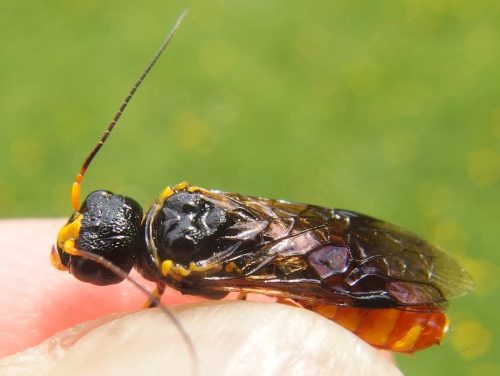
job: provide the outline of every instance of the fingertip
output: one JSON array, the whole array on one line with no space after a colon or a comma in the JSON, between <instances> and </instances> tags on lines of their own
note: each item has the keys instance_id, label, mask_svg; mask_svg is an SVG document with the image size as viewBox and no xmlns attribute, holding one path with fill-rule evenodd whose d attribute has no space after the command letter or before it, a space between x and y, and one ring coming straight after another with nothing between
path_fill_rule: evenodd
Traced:
<instances>
[{"instance_id":1,"label":"fingertip","mask_svg":"<svg viewBox=\"0 0 500 376\"><path fill-rule=\"evenodd\" d=\"M111 315L79 324L73 326L56 334L37 345L14 354L0 359L0 375L9 376L26 375L30 374L42 376L49 375L56 366L80 339L88 333L107 322L115 319L125 314L111 314Z\"/></svg>"},{"instance_id":2,"label":"fingertip","mask_svg":"<svg viewBox=\"0 0 500 376\"><path fill-rule=\"evenodd\" d=\"M252 375L256 374L277 375L285 374L344 375L401 375L396 367L377 351L346 330L319 316L308 311L277 304L249 302L215 302L174 307L172 310L187 333L196 350L196 361L189 351L188 346L176 327L167 321L166 316L157 310L149 310L129 315L109 322L87 334L75 344L52 372L57 375L104 374L163 374L192 375L195 366L199 375L224 374Z\"/></svg>"}]
</instances>

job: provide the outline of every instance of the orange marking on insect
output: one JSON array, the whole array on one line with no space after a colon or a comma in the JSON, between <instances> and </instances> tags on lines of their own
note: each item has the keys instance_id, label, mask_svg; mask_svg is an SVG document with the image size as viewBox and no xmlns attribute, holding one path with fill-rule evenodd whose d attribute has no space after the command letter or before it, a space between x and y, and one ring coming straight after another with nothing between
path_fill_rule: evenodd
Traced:
<instances>
[{"instance_id":1,"label":"orange marking on insect","mask_svg":"<svg viewBox=\"0 0 500 376\"><path fill-rule=\"evenodd\" d=\"M448 320L445 314L439 311L433 312L424 312L408 311L402 310L401 315L394 329L387 340L386 346L390 351L409 352L417 351L435 344L439 344L447 330L448 324Z\"/></svg>"},{"instance_id":2,"label":"orange marking on insect","mask_svg":"<svg viewBox=\"0 0 500 376\"><path fill-rule=\"evenodd\" d=\"M415 344L420 336L423 328L419 325L415 325L405 332L403 337L398 340L391 345L391 350L396 351L404 352L409 351L413 351L415 347Z\"/></svg>"},{"instance_id":3,"label":"orange marking on insect","mask_svg":"<svg viewBox=\"0 0 500 376\"><path fill-rule=\"evenodd\" d=\"M338 311L339 307L334 305L320 304L314 306L314 311L323 316L329 319L335 319L336 316Z\"/></svg>"},{"instance_id":4,"label":"orange marking on insect","mask_svg":"<svg viewBox=\"0 0 500 376\"><path fill-rule=\"evenodd\" d=\"M435 344L439 344L444 336L448 330L449 326L449 320L446 314L440 312L436 312L431 314L426 324L423 328L422 332L414 347L416 350L425 348Z\"/></svg>"},{"instance_id":5,"label":"orange marking on insect","mask_svg":"<svg viewBox=\"0 0 500 376\"><path fill-rule=\"evenodd\" d=\"M306 302L303 306L333 321L354 333L371 345L382 349L400 352L414 352L440 343L448 328L448 318L442 311L424 312L388 308L382 309L375 309L338 306L326 304L318 304L308 305Z\"/></svg>"},{"instance_id":6,"label":"orange marking on insect","mask_svg":"<svg viewBox=\"0 0 500 376\"><path fill-rule=\"evenodd\" d=\"M369 343L375 346L384 346L386 343L389 336L395 327L401 314L401 311L394 309L372 309L367 312L362 321L355 332L359 336Z\"/></svg>"},{"instance_id":7,"label":"orange marking on insect","mask_svg":"<svg viewBox=\"0 0 500 376\"><path fill-rule=\"evenodd\" d=\"M351 307L340 307L339 305L334 321L350 331L355 332L357 330L368 310L359 308Z\"/></svg>"}]
</instances>

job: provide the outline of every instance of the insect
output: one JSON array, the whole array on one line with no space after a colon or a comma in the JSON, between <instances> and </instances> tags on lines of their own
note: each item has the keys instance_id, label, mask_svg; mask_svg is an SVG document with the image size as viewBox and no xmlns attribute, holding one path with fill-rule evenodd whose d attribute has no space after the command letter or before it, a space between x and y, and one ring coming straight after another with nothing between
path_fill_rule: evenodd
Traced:
<instances>
[{"instance_id":1,"label":"insect","mask_svg":"<svg viewBox=\"0 0 500 376\"><path fill-rule=\"evenodd\" d=\"M160 297L168 285L183 293L213 299L221 299L231 292L238 292L243 299L250 292L276 297L278 302L293 304L315 312L344 326L375 347L398 352L413 352L440 343L448 328L448 319L444 311L449 299L466 293L473 285L471 277L453 258L410 232L380 220L355 212L205 189L184 183L165 188L146 213L134 199L103 190L91 192L80 206L80 186L88 167L108 137L131 98L174 35L182 16L132 89L100 140L84 162L72 186L71 195L73 214L59 232L50 259L57 269L67 270L80 280L98 285L120 283L132 268L136 268L143 277L156 283L156 296ZM117 274L94 258L103 258L124 272ZM148 304L154 307L159 299L151 299Z\"/></svg>"}]
</instances>

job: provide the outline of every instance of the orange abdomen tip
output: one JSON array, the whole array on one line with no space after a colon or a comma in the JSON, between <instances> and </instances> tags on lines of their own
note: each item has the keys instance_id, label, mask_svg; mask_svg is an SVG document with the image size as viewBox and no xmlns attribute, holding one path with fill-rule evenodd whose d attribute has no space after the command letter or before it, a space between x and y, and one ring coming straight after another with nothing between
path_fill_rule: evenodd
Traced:
<instances>
[{"instance_id":1,"label":"orange abdomen tip","mask_svg":"<svg viewBox=\"0 0 500 376\"><path fill-rule=\"evenodd\" d=\"M434 311L421 311L418 306L412 310L396 309L372 309L316 304L307 308L312 310L348 329L373 346L382 349L397 352L409 353L423 349L441 342L448 328L448 319L445 313L438 310Z\"/></svg>"}]
</instances>

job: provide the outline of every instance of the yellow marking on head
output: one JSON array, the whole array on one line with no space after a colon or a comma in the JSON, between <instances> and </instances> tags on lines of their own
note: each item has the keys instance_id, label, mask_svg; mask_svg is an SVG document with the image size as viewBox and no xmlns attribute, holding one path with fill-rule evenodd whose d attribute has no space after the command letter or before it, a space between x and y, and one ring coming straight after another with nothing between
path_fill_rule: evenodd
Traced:
<instances>
[{"instance_id":1,"label":"yellow marking on head","mask_svg":"<svg viewBox=\"0 0 500 376\"><path fill-rule=\"evenodd\" d=\"M75 240L73 239L69 239L65 241L62 248L64 252L68 253L67 252L67 251L74 248L75 244Z\"/></svg>"},{"instance_id":2,"label":"yellow marking on head","mask_svg":"<svg viewBox=\"0 0 500 376\"><path fill-rule=\"evenodd\" d=\"M81 226L81 222L83 218L83 214L80 214L71 222L67 224L61 228L58 234L57 240L57 244L59 248L64 250L64 245L67 240L71 240L75 241L78 239Z\"/></svg>"},{"instance_id":3,"label":"yellow marking on head","mask_svg":"<svg viewBox=\"0 0 500 376\"><path fill-rule=\"evenodd\" d=\"M402 338L394 343L391 347L392 350L397 351L411 351L414 347L416 342L420 336L423 328L419 325L415 325L408 330Z\"/></svg>"},{"instance_id":4,"label":"yellow marking on head","mask_svg":"<svg viewBox=\"0 0 500 376\"><path fill-rule=\"evenodd\" d=\"M64 252L70 255L75 256L81 256L81 254L75 246L74 248L74 241L70 240L66 241L68 242L65 242Z\"/></svg>"},{"instance_id":5,"label":"yellow marking on head","mask_svg":"<svg viewBox=\"0 0 500 376\"><path fill-rule=\"evenodd\" d=\"M67 271L68 269L67 267L63 265L59 254L56 248L53 245L50 256L50 261L53 266L54 267L59 270L62 270Z\"/></svg>"}]
</instances>

